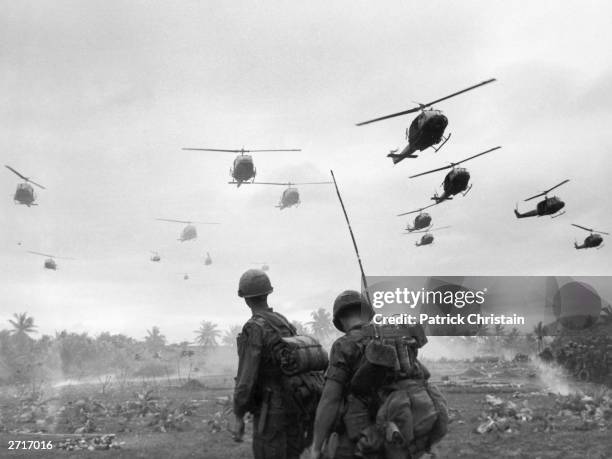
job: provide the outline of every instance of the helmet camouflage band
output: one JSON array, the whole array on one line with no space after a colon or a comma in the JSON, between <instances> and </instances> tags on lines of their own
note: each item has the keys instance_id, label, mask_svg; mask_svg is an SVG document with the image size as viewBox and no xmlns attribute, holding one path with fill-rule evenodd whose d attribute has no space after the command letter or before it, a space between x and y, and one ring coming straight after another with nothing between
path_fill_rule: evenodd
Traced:
<instances>
[{"instance_id":1,"label":"helmet camouflage band","mask_svg":"<svg viewBox=\"0 0 612 459\"><path fill-rule=\"evenodd\" d=\"M369 303L359 292L352 290L345 290L337 296L333 306L333 322L335 327L339 330L344 332L343 326L339 319L339 315L348 308L357 305L361 306L362 318L367 312L367 321L371 320L374 314L374 311Z\"/></svg>"},{"instance_id":2,"label":"helmet camouflage band","mask_svg":"<svg viewBox=\"0 0 612 459\"><path fill-rule=\"evenodd\" d=\"M248 298L266 295L270 294L273 290L269 277L265 272L259 269L250 269L243 273L239 280L238 295L243 298Z\"/></svg>"}]
</instances>

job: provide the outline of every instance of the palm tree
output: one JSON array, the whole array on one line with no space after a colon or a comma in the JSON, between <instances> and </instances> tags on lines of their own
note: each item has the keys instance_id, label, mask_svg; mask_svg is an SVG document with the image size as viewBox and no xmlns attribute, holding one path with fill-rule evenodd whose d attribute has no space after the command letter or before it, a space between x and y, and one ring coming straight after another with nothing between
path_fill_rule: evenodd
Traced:
<instances>
[{"instance_id":1,"label":"palm tree","mask_svg":"<svg viewBox=\"0 0 612 459\"><path fill-rule=\"evenodd\" d=\"M36 333L36 328L37 328L34 324L34 319L32 316L28 316L26 311L25 313L19 313L21 314L14 313L13 316L15 320L10 319L8 320L14 328L10 331L14 336L27 337L32 333Z\"/></svg>"},{"instance_id":2,"label":"palm tree","mask_svg":"<svg viewBox=\"0 0 612 459\"><path fill-rule=\"evenodd\" d=\"M545 333L545 328L542 323L542 321L540 321L534 328L534 333L536 336L537 340L537 344L538 354L542 352L542 345L543 337Z\"/></svg>"},{"instance_id":3,"label":"palm tree","mask_svg":"<svg viewBox=\"0 0 612 459\"><path fill-rule=\"evenodd\" d=\"M228 330L226 330L222 338L223 344L230 347L236 347L237 343L236 339L238 335L242 330L242 325L231 325Z\"/></svg>"},{"instance_id":4,"label":"palm tree","mask_svg":"<svg viewBox=\"0 0 612 459\"><path fill-rule=\"evenodd\" d=\"M315 336L320 339L325 339L329 337L333 332L332 317L330 313L323 308L319 308L318 310L312 312L311 316L313 320L308 323L310 326Z\"/></svg>"},{"instance_id":5,"label":"palm tree","mask_svg":"<svg viewBox=\"0 0 612 459\"><path fill-rule=\"evenodd\" d=\"M306 335L310 334L308 332L307 325L299 321L295 320L291 322L294 327L295 327L297 335Z\"/></svg>"},{"instance_id":6,"label":"palm tree","mask_svg":"<svg viewBox=\"0 0 612 459\"><path fill-rule=\"evenodd\" d=\"M161 334L159 327L153 326L151 330L147 330L147 335L145 338L145 343L150 349L157 350L163 347L166 343L166 337Z\"/></svg>"},{"instance_id":7,"label":"palm tree","mask_svg":"<svg viewBox=\"0 0 612 459\"><path fill-rule=\"evenodd\" d=\"M202 321L199 329L194 331L196 335L196 340L199 344L205 348L210 348L218 346L217 339L221 333L217 328L217 324L207 321Z\"/></svg>"}]
</instances>

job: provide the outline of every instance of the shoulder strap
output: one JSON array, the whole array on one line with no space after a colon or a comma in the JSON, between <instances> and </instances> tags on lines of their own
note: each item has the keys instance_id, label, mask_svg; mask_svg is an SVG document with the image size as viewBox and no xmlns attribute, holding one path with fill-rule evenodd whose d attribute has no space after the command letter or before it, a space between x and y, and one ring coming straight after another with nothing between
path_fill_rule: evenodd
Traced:
<instances>
[{"instance_id":1,"label":"shoulder strap","mask_svg":"<svg viewBox=\"0 0 612 459\"><path fill-rule=\"evenodd\" d=\"M291 334L291 336L295 336L296 332L295 328L285 317L280 314L276 313L264 312L257 312L253 317L259 317L265 321L282 339L284 333L281 331L281 327L287 328Z\"/></svg>"}]
</instances>

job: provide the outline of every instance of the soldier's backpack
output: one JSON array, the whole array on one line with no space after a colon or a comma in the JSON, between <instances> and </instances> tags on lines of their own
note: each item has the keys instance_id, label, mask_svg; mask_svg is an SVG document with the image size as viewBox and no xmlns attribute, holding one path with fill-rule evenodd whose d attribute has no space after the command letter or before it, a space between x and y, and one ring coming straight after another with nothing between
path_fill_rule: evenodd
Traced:
<instances>
[{"instance_id":1,"label":"soldier's backpack","mask_svg":"<svg viewBox=\"0 0 612 459\"><path fill-rule=\"evenodd\" d=\"M272 347L274 360L279 369L281 374L280 378L284 394L288 401L299 409L304 424L307 428L305 442L309 445L312 439L312 432L316 410L321 396L324 384L324 372L328 365L328 355L316 339L307 335L297 335L295 327L279 314L264 312L255 314L266 322L277 334L277 338ZM282 328L290 330L292 336L283 336Z\"/></svg>"},{"instance_id":2,"label":"soldier's backpack","mask_svg":"<svg viewBox=\"0 0 612 459\"><path fill-rule=\"evenodd\" d=\"M401 338L379 342L373 341L368 344L370 352L366 349L362 366L367 370L364 375L368 375L374 370L381 371L393 381L377 389L379 400L375 415L375 423L371 423L365 428L353 433L353 441L357 441L357 451L365 458L416 458L429 451L430 447L446 435L449 421L446 401L438 389L428 381L429 372L417 359L417 348L421 346L418 340ZM360 389L365 384L353 381L356 385L352 389ZM351 413L354 418L359 413ZM395 353L395 366L392 361ZM355 376L359 377L359 369Z\"/></svg>"}]
</instances>

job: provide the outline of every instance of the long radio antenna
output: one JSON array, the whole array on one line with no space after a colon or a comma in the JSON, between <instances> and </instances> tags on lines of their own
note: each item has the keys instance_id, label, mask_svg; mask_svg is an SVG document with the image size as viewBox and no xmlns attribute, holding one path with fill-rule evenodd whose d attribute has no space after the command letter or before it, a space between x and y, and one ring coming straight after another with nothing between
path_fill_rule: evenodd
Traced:
<instances>
[{"instance_id":1,"label":"long radio antenna","mask_svg":"<svg viewBox=\"0 0 612 459\"><path fill-rule=\"evenodd\" d=\"M371 304L368 286L361 259L358 247L354 235L348 215L341 196L334 174L332 169L330 171L336 191L347 224L354 248L357 258L361 274L363 284L367 300Z\"/></svg>"}]
</instances>

